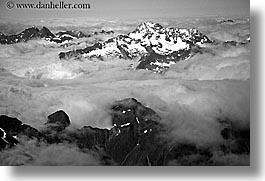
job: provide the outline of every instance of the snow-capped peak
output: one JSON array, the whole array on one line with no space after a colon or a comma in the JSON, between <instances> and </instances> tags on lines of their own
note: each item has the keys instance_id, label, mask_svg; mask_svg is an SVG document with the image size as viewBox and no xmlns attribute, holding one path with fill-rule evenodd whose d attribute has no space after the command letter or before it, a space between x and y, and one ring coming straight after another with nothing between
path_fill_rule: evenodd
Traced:
<instances>
[{"instance_id":1,"label":"snow-capped peak","mask_svg":"<svg viewBox=\"0 0 265 181\"><path fill-rule=\"evenodd\" d=\"M200 46L205 43L211 43L212 41L205 35L195 29L181 29L173 27L169 27L165 28L157 23L149 22L145 22L137 26L135 30L131 32L126 35L119 35L115 37L109 39L97 46L88 47L84 49L75 50L67 52L61 52L59 55L60 58L69 58L73 56L78 56L90 57L94 57L115 56L121 58L127 58L131 59L134 57L141 57L140 62L141 66L137 66L146 69L160 69L159 65L163 66L163 69L164 70L168 69L163 65L170 65L177 61L186 60L190 55L191 51L191 47L196 45ZM142 63L142 61L145 61L148 56L154 57L152 59L148 58L148 63ZM158 61L158 63L152 62L153 61Z\"/></svg>"}]
</instances>

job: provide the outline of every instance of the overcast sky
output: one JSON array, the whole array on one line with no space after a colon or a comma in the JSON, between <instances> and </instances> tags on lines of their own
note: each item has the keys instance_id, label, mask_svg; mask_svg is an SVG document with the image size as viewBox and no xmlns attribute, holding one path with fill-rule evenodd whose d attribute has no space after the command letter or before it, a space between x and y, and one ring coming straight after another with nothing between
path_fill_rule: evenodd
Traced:
<instances>
[{"instance_id":1,"label":"overcast sky","mask_svg":"<svg viewBox=\"0 0 265 181\"><path fill-rule=\"evenodd\" d=\"M0 17L5 18L21 19L34 18L53 18L86 17L95 17L102 18L100 17L119 18L134 18L141 17L145 18L154 17L173 17L210 16L214 15L227 16L234 15L245 16L249 16L249 8L250 10L249 0L64 0L65 4L66 3L89 3L91 6L91 8L87 10L48 10L26 9L18 9L14 8L10 9L7 9L6 4L9 0L0 0ZM10 0L15 3L38 3L39 0ZM41 0L41 3L48 3L51 1L54 3L58 3L63 0Z\"/></svg>"}]
</instances>

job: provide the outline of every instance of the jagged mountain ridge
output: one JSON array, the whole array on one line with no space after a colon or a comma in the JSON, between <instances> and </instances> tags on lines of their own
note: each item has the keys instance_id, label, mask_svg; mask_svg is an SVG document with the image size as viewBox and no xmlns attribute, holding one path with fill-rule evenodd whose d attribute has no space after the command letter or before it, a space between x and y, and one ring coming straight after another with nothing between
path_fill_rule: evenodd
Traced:
<instances>
[{"instance_id":1,"label":"jagged mountain ridge","mask_svg":"<svg viewBox=\"0 0 265 181\"><path fill-rule=\"evenodd\" d=\"M108 155L112 159L120 165L164 165L165 163L166 151L169 151L167 146L158 135L163 131L163 126L158 122L161 118L150 108L144 106L134 98L129 98L120 101L116 101L110 109L111 113L113 127L108 129L101 129L88 126L75 130L65 130L65 128L71 124L68 116L64 111L60 110L48 116L48 120L45 124L46 128L38 130L24 124L16 118L12 118L4 115L0 115L0 151L14 146L19 143L20 136L24 136L46 142L47 144L62 143L69 142L77 145L81 149L91 149L95 150L102 148Z\"/></svg>"},{"instance_id":2,"label":"jagged mountain ridge","mask_svg":"<svg viewBox=\"0 0 265 181\"><path fill-rule=\"evenodd\" d=\"M102 43L97 43L93 46L66 52L59 52L59 59L68 59L72 57L89 57L87 58L96 57L107 57L105 56L117 57L127 59L132 59L135 57L141 57L139 66L136 68L142 69L155 70L159 72L167 69L170 65L182 60L186 60L191 54L191 48L194 46L202 46L203 44L212 43L212 41L205 35L200 32L196 29L183 29L172 27L163 28L159 23L145 22L138 26L135 30L126 35L119 35L115 37L109 39Z\"/></svg>"},{"instance_id":3,"label":"jagged mountain ridge","mask_svg":"<svg viewBox=\"0 0 265 181\"><path fill-rule=\"evenodd\" d=\"M166 136L168 133L168 128L164 125L161 117L152 109L145 106L134 98L127 98L121 100L115 101L109 108L112 123L112 127L107 129L94 127L88 125L78 129L66 129L71 123L68 115L62 110L57 111L49 116L44 128L37 130L29 125L23 124L20 120L3 115L0 116L0 151L16 147L25 136L29 139L35 139L47 145L53 144L68 143L74 144L81 150L87 151L87 149L105 153L102 157L102 164L108 165L109 160L112 160L119 165L135 166L138 165L153 166L158 165L168 165L171 160L177 159L180 165L188 165L187 158L190 156L195 158L193 164L198 165L214 165L210 159L214 156L208 147L199 147L195 144L191 143L184 143L173 140ZM235 130L228 119L224 120L218 120L221 126L220 133L223 138L229 142L233 141L233 146L226 146L221 143L220 148L224 153L249 154L250 136L249 130Z\"/></svg>"},{"instance_id":4,"label":"jagged mountain ridge","mask_svg":"<svg viewBox=\"0 0 265 181\"><path fill-rule=\"evenodd\" d=\"M67 31L61 31L55 34L50 31L47 27L41 27L43 28L39 29L36 27L32 27L26 29L19 33L14 35L6 35L2 33L0 33L0 44L12 44L22 42L26 42L33 39L43 39L52 42L58 43L62 43L78 38L90 37L93 35L89 34L86 34L81 31L73 31L75 30ZM111 31L107 31L103 30L99 32L94 32L94 35L101 33L102 34L111 34L115 32Z\"/></svg>"},{"instance_id":5,"label":"jagged mountain ridge","mask_svg":"<svg viewBox=\"0 0 265 181\"><path fill-rule=\"evenodd\" d=\"M11 44L21 42L25 42L32 39L41 38L47 38L51 39L55 37L55 35L54 34L50 32L48 28L44 27L40 30L39 29L35 27L30 27L32 28L28 28L18 34L12 35L6 35L2 33L0 35L0 43L3 44Z\"/></svg>"}]
</instances>

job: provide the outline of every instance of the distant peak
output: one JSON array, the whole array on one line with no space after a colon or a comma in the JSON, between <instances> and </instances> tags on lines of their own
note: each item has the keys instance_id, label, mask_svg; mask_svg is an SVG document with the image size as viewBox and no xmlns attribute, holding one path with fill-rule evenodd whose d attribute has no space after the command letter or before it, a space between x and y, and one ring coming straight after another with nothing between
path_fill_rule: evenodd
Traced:
<instances>
[{"instance_id":1,"label":"distant peak","mask_svg":"<svg viewBox=\"0 0 265 181\"><path fill-rule=\"evenodd\" d=\"M32 27L26 29L23 31L26 31L29 30L27 31L31 30L35 31L39 31L39 30L36 26L32 26Z\"/></svg>"},{"instance_id":2,"label":"distant peak","mask_svg":"<svg viewBox=\"0 0 265 181\"><path fill-rule=\"evenodd\" d=\"M140 30L141 31L145 29L161 29L164 27L160 25L160 24L149 21L146 22L144 22L137 26L136 30Z\"/></svg>"},{"instance_id":3,"label":"distant peak","mask_svg":"<svg viewBox=\"0 0 265 181\"><path fill-rule=\"evenodd\" d=\"M43 26L42 29L43 30L49 30L47 27Z\"/></svg>"}]
</instances>

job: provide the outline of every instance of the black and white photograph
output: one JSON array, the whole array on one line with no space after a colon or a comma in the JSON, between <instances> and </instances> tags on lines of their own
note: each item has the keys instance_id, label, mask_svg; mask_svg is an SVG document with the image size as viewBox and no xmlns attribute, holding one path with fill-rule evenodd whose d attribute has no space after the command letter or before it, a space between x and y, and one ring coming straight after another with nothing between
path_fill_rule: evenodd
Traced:
<instances>
[{"instance_id":1,"label":"black and white photograph","mask_svg":"<svg viewBox=\"0 0 265 181\"><path fill-rule=\"evenodd\" d=\"M250 45L252 40L250 34L250 0L99 0L1 0L0 5L0 166L250 166L250 68L251 60Z\"/></svg>"}]
</instances>

